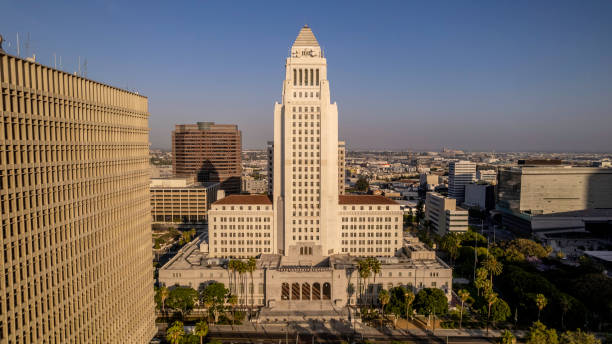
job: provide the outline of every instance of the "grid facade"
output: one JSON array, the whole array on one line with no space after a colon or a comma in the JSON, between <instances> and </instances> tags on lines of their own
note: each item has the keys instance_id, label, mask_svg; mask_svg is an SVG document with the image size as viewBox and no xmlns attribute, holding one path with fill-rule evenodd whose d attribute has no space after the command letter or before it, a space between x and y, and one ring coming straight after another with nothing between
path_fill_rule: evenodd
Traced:
<instances>
[{"instance_id":1,"label":"grid facade","mask_svg":"<svg viewBox=\"0 0 612 344\"><path fill-rule=\"evenodd\" d=\"M155 334L154 313L149 191L148 122L148 103L144 97L8 55L0 51L0 191L2 255L0 259L0 343L145 343Z\"/></svg>"},{"instance_id":2,"label":"grid facade","mask_svg":"<svg viewBox=\"0 0 612 344\"><path fill-rule=\"evenodd\" d=\"M241 187L241 133L235 125L216 124L212 122L200 122L196 124L177 125L172 133L173 155L173 173L180 176L196 175L199 182L220 182L220 188L228 194L240 193Z\"/></svg>"},{"instance_id":3,"label":"grid facade","mask_svg":"<svg viewBox=\"0 0 612 344\"><path fill-rule=\"evenodd\" d=\"M211 204L216 198L219 183L205 185L194 185L183 187L158 187L152 186L150 190L151 194L151 209L152 219L154 223L207 223L207 214Z\"/></svg>"}]
</instances>

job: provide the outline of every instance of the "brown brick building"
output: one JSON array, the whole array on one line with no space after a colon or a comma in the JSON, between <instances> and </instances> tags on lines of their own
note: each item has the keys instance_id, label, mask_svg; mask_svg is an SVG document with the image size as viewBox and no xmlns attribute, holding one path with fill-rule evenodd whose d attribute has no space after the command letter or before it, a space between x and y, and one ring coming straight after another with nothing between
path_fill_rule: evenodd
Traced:
<instances>
[{"instance_id":1,"label":"brown brick building","mask_svg":"<svg viewBox=\"0 0 612 344\"><path fill-rule=\"evenodd\" d=\"M220 188L229 194L240 193L241 185L241 133L236 125L222 124L216 124L212 122L199 122L195 124L177 125L172 133L173 155L173 172L178 176L196 175L198 182L220 182Z\"/></svg>"}]
</instances>

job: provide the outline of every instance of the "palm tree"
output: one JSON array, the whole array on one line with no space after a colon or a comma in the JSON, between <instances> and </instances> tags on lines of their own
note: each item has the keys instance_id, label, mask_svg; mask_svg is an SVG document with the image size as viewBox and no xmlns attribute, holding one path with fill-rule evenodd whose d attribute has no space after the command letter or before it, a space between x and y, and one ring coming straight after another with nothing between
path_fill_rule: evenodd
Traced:
<instances>
[{"instance_id":1,"label":"palm tree","mask_svg":"<svg viewBox=\"0 0 612 344\"><path fill-rule=\"evenodd\" d=\"M496 260L494 256L490 255L488 255L485 259L482 264L484 268L488 271L490 275L490 280L492 284L493 275L497 276L502 273L502 269L503 267L501 263Z\"/></svg>"},{"instance_id":2,"label":"palm tree","mask_svg":"<svg viewBox=\"0 0 612 344\"><path fill-rule=\"evenodd\" d=\"M381 289L378 294L378 299L381 304L382 313L381 322L381 327L382 329L385 312L385 308L386 304L388 304L390 300L390 295L388 291L384 289Z\"/></svg>"},{"instance_id":3,"label":"palm tree","mask_svg":"<svg viewBox=\"0 0 612 344\"><path fill-rule=\"evenodd\" d=\"M249 296L245 287L246 281L245 275L247 270L246 265L244 262L239 260L238 263L237 271L239 275L240 287L240 294L241 292L240 302L242 306L241 308L245 308L245 307L247 303L246 298Z\"/></svg>"},{"instance_id":4,"label":"palm tree","mask_svg":"<svg viewBox=\"0 0 612 344\"><path fill-rule=\"evenodd\" d=\"M535 298L535 302L538 309L538 321L540 321L540 314L542 309L546 307L547 303L547 298L542 294L537 294Z\"/></svg>"},{"instance_id":5,"label":"palm tree","mask_svg":"<svg viewBox=\"0 0 612 344\"><path fill-rule=\"evenodd\" d=\"M464 303L468 300L470 296L469 291L465 289L461 289L457 293L461 301L460 318L460 322L459 326L461 330L462 327L462 319L464 308Z\"/></svg>"},{"instance_id":6,"label":"palm tree","mask_svg":"<svg viewBox=\"0 0 612 344\"><path fill-rule=\"evenodd\" d=\"M368 262L373 276L374 281L374 285L376 285L376 277L381 271L381 265L380 261L377 258L373 257L372 258L368 258ZM374 301L374 296L372 294L372 305Z\"/></svg>"},{"instance_id":7,"label":"palm tree","mask_svg":"<svg viewBox=\"0 0 612 344\"><path fill-rule=\"evenodd\" d=\"M247 272L250 274L251 282L250 288L249 289L251 296L251 305L249 313L249 318L253 315L250 313L252 313L254 305L254 283L253 272L257 269L257 265L256 261L254 257L250 257L247 262L246 267Z\"/></svg>"},{"instance_id":8,"label":"palm tree","mask_svg":"<svg viewBox=\"0 0 612 344\"><path fill-rule=\"evenodd\" d=\"M208 333L209 327L208 329L208 324L204 321L198 321L200 322L196 323L194 330L194 334L200 337L200 344L204 343L203 342L203 337L205 337Z\"/></svg>"},{"instance_id":9,"label":"palm tree","mask_svg":"<svg viewBox=\"0 0 612 344\"><path fill-rule=\"evenodd\" d=\"M358 263L359 276L361 280L361 281L365 281L365 287L367 293L367 279L369 278L370 274L370 266L367 262L366 260L359 260ZM364 287L363 282L360 289L361 294L360 298L363 303L363 291Z\"/></svg>"},{"instance_id":10,"label":"palm tree","mask_svg":"<svg viewBox=\"0 0 612 344\"><path fill-rule=\"evenodd\" d=\"M179 321L175 321L170 328L167 329L166 334L166 339L171 342L169 343L175 344L179 344L185 333L183 326L183 323Z\"/></svg>"},{"instance_id":11,"label":"palm tree","mask_svg":"<svg viewBox=\"0 0 612 344\"><path fill-rule=\"evenodd\" d=\"M487 274L488 274L486 269L481 267L476 270L476 279L474 280L474 284L477 289L478 296L480 296L480 290L485 288L487 280Z\"/></svg>"},{"instance_id":12,"label":"palm tree","mask_svg":"<svg viewBox=\"0 0 612 344\"><path fill-rule=\"evenodd\" d=\"M404 294L406 306L406 317L408 320L408 317L412 318L411 315L410 313L409 315L409 310L411 306L411 305L415 298L415 294L411 291L407 290Z\"/></svg>"},{"instance_id":13,"label":"palm tree","mask_svg":"<svg viewBox=\"0 0 612 344\"><path fill-rule=\"evenodd\" d=\"M488 307L488 312L486 328L487 328L487 334L488 336L489 326L489 322L491 310L492 305L498 300L498 295L490 289L485 292L485 299L487 303Z\"/></svg>"},{"instance_id":14,"label":"palm tree","mask_svg":"<svg viewBox=\"0 0 612 344\"><path fill-rule=\"evenodd\" d=\"M169 296L169 292L168 288L164 285L163 285L159 288L159 292L162 305L162 313L166 312L165 311L165 301Z\"/></svg>"},{"instance_id":15,"label":"palm tree","mask_svg":"<svg viewBox=\"0 0 612 344\"><path fill-rule=\"evenodd\" d=\"M232 325L234 325L235 313L235 308L238 302L238 299L236 295L235 294L231 294L228 299L228 303L231 305L232 309Z\"/></svg>"},{"instance_id":16,"label":"palm tree","mask_svg":"<svg viewBox=\"0 0 612 344\"><path fill-rule=\"evenodd\" d=\"M568 296L564 295L562 295L559 301L561 309L561 325L564 330L565 328L564 321L564 317L566 313L569 309L570 303Z\"/></svg>"}]
</instances>

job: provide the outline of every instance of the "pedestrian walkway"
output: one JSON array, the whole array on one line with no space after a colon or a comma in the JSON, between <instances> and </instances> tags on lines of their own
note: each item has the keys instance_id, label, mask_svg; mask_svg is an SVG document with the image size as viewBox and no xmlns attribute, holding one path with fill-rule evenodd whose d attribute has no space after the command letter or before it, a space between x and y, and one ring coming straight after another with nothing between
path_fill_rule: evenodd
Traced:
<instances>
[{"instance_id":1,"label":"pedestrian walkway","mask_svg":"<svg viewBox=\"0 0 612 344\"><path fill-rule=\"evenodd\" d=\"M356 330L347 321L335 321L326 321L292 322L280 324L262 324L250 323L232 326L230 325L210 325L210 329L211 333L218 332L226 332L230 331L242 333L256 333L279 334L284 333L306 335L319 335L344 337L356 335L365 338L374 338L387 337L391 338L414 337L424 337L433 335L440 338L449 337L500 337L503 330L489 330L487 335L486 329L436 329L432 335L432 330L416 329L405 330L388 328L380 329L360 324L356 324ZM524 337L525 331L512 331L518 337Z\"/></svg>"}]
</instances>

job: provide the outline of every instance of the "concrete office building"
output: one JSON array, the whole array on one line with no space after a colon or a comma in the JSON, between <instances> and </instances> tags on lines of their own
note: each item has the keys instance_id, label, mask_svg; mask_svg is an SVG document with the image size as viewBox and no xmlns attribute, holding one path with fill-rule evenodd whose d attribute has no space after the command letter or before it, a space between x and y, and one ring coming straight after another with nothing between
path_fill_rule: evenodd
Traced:
<instances>
[{"instance_id":1,"label":"concrete office building","mask_svg":"<svg viewBox=\"0 0 612 344\"><path fill-rule=\"evenodd\" d=\"M151 204L151 212L153 224L203 224L207 222L207 214L212 203L216 200L219 187L219 183L201 183L195 181L195 176L190 177L158 178L152 178L150 182Z\"/></svg>"},{"instance_id":2,"label":"concrete office building","mask_svg":"<svg viewBox=\"0 0 612 344\"><path fill-rule=\"evenodd\" d=\"M485 182L493 185L497 184L497 171L495 170L477 170L476 175L476 179L479 181Z\"/></svg>"},{"instance_id":3,"label":"concrete office building","mask_svg":"<svg viewBox=\"0 0 612 344\"><path fill-rule=\"evenodd\" d=\"M439 186L439 180L440 176L436 174L426 173L421 173L420 176L419 180L420 188L427 191L432 191L438 184Z\"/></svg>"},{"instance_id":4,"label":"concrete office building","mask_svg":"<svg viewBox=\"0 0 612 344\"><path fill-rule=\"evenodd\" d=\"M195 124L176 125L172 133L173 155L173 170L175 175L180 176L196 175L198 182L220 182L220 188L228 194L240 193L241 185L241 133L236 125L222 124L216 124L212 122L199 122Z\"/></svg>"},{"instance_id":5,"label":"concrete office building","mask_svg":"<svg viewBox=\"0 0 612 344\"><path fill-rule=\"evenodd\" d=\"M465 209L457 206L455 199L447 197L435 192L428 192L426 196L425 212L426 220L429 220L435 231L442 236L449 232L464 232L468 230L468 211Z\"/></svg>"},{"instance_id":6,"label":"concrete office building","mask_svg":"<svg viewBox=\"0 0 612 344\"><path fill-rule=\"evenodd\" d=\"M497 209L502 212L502 220L505 225L522 231L531 232L531 217L536 215L592 209L612 209L612 169L605 168L577 167L559 165L537 166L538 164L528 165L509 168L500 170L499 179Z\"/></svg>"},{"instance_id":7,"label":"concrete office building","mask_svg":"<svg viewBox=\"0 0 612 344\"><path fill-rule=\"evenodd\" d=\"M222 273L229 258L257 257L258 267L254 288L259 305L263 306L259 318L286 320L310 316L317 318L345 318L351 296L347 291L348 283L358 284L356 266L358 257L373 256L382 262L381 281L384 287L403 285L418 290L425 287L439 287L450 297L452 276L450 268L412 238L403 238L403 212L396 202L382 196L366 195L339 195L339 160L342 153L338 139L338 116L336 103L331 103L326 61L319 45L310 28L304 26L296 39L286 63L286 78L283 84L282 101L274 106L274 142L268 144L270 178L272 195L234 195L215 202L210 212L209 236L202 235L192 249L187 249L160 270L160 281L168 285L176 284L198 286L214 279L226 283L226 273ZM369 290L377 291L378 286L371 285Z\"/></svg>"},{"instance_id":8,"label":"concrete office building","mask_svg":"<svg viewBox=\"0 0 612 344\"><path fill-rule=\"evenodd\" d=\"M481 182L482 183L472 183L465 186L465 200L464 205L468 207L476 207L482 210L491 210L495 208L495 187L489 184Z\"/></svg>"},{"instance_id":9,"label":"concrete office building","mask_svg":"<svg viewBox=\"0 0 612 344\"><path fill-rule=\"evenodd\" d=\"M0 269L0 342L7 343L147 343L155 335L154 316L149 179L148 101L146 97L6 54L0 49L0 197L2 227Z\"/></svg>"},{"instance_id":10,"label":"concrete office building","mask_svg":"<svg viewBox=\"0 0 612 344\"><path fill-rule=\"evenodd\" d=\"M465 185L474 182L476 175L476 164L468 161L449 162L449 171L448 182L449 188L448 193L449 197L456 199L461 204L465 199Z\"/></svg>"},{"instance_id":11,"label":"concrete office building","mask_svg":"<svg viewBox=\"0 0 612 344\"><path fill-rule=\"evenodd\" d=\"M268 192L268 179L256 179L252 177L248 177L243 176L241 181L242 185L241 189L242 193L253 194L262 194Z\"/></svg>"}]
</instances>

